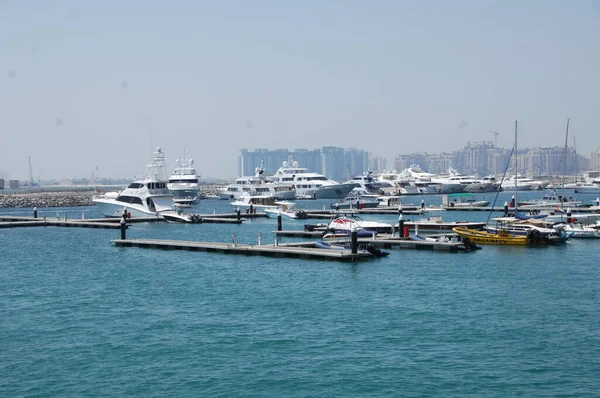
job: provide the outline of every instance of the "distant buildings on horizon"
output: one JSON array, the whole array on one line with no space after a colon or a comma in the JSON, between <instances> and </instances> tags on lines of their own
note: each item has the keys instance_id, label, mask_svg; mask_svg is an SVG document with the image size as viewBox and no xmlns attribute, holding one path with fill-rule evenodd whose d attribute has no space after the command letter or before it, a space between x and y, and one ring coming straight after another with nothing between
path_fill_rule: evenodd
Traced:
<instances>
[{"instance_id":1,"label":"distant buildings on horizon","mask_svg":"<svg viewBox=\"0 0 600 398\"><path fill-rule=\"evenodd\" d=\"M334 180L343 181L370 170L377 171L389 170L386 159L357 148L346 148L327 146L320 149L295 149L291 152L287 149L277 149L271 150L259 148L252 151L241 149L238 158L238 176L246 176L255 174L255 169L263 163L265 174L272 175L286 161L291 158L310 171L320 173ZM467 142L462 149L434 154L421 152L397 155L394 160L392 168L400 172L412 165L418 165L425 171L433 173L445 173L451 167L462 173L483 176L491 174L502 175L507 168L507 173L514 173L514 157L511 158L511 149L496 147L492 141L478 141L476 142ZM588 170L600 170L600 150L592 151L589 158L576 153L573 147L567 147L566 154L564 147L552 146L518 150L518 173L529 176L559 176L564 173L570 176L578 175Z\"/></svg>"}]
</instances>

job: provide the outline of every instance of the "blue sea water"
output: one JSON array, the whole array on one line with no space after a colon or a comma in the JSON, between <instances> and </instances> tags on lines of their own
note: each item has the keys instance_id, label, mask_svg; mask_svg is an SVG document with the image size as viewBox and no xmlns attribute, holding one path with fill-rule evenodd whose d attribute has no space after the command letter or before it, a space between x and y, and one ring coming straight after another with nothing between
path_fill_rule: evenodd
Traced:
<instances>
[{"instance_id":1,"label":"blue sea water","mask_svg":"<svg viewBox=\"0 0 600 398\"><path fill-rule=\"evenodd\" d=\"M120 237L117 230L30 227L0 230L0 397L134 396L299 397L366 396L600 396L600 341L599 240L573 240L563 246L538 248L486 246L475 253L393 250L389 257L354 263L114 247L110 240ZM237 225L204 224L186 225L160 223L135 224L126 232L130 238L156 238L230 242L234 233L240 243L256 243L260 232L266 244L272 242L276 220L260 219ZM89 219L99 215L94 207L39 210L40 216L80 218L83 211ZM206 200L197 206L196 211L206 213L232 211L226 202ZM488 213L446 212L442 218L486 220ZM31 215L31 209L0 209L0 214ZM305 221L285 221L284 229L301 229ZM330 202L305 201L298 206L322 208ZM371 220L394 221L396 216L370 216ZM429 204L441 198L424 197Z\"/></svg>"}]
</instances>

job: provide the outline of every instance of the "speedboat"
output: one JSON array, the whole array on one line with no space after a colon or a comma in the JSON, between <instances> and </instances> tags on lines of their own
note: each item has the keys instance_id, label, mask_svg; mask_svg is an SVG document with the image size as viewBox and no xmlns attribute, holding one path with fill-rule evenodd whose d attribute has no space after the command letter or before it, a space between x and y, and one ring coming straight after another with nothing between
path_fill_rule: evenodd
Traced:
<instances>
[{"instance_id":1,"label":"speedboat","mask_svg":"<svg viewBox=\"0 0 600 398\"><path fill-rule=\"evenodd\" d=\"M145 174L142 178L134 180L129 186L117 194L111 193L93 198L92 200L99 208L105 217L122 217L124 209L128 218L135 217L147 217L152 216L159 217L161 212L172 210L173 200L173 195L169 190L167 186L167 174L164 159L164 154L159 146L154 153L153 160L151 164L147 166L147 170Z\"/></svg>"},{"instance_id":2,"label":"speedboat","mask_svg":"<svg viewBox=\"0 0 600 398\"><path fill-rule=\"evenodd\" d=\"M368 231L388 233L393 233L394 227L390 224L381 222L364 220L357 215L345 214L339 214L328 224L328 229L334 231L342 230L349 231L353 229L363 229Z\"/></svg>"},{"instance_id":3,"label":"speedboat","mask_svg":"<svg viewBox=\"0 0 600 398\"><path fill-rule=\"evenodd\" d=\"M291 159L282 163L282 165L270 179L278 183L292 183L295 189L297 198L328 199L340 199L348 195L351 190L360 184L354 183L340 183L329 179L325 176L319 173L309 172L307 168L299 167L298 162Z\"/></svg>"},{"instance_id":4,"label":"speedboat","mask_svg":"<svg viewBox=\"0 0 600 398\"><path fill-rule=\"evenodd\" d=\"M569 198L559 195L554 191L550 191L545 194L539 199L534 199L523 201L518 201L518 206L522 209L554 209L564 207L579 207L584 206L582 202L574 198L570 197Z\"/></svg>"},{"instance_id":5,"label":"speedboat","mask_svg":"<svg viewBox=\"0 0 600 398\"><path fill-rule=\"evenodd\" d=\"M456 193L458 194L443 195L442 201L444 208L452 207L453 208L457 208L484 207L490 204L490 200L477 200L473 194L467 193Z\"/></svg>"},{"instance_id":6,"label":"speedboat","mask_svg":"<svg viewBox=\"0 0 600 398\"><path fill-rule=\"evenodd\" d=\"M167 222L174 223L202 223L202 216L195 214L185 213L179 209L176 211L165 211L160 214Z\"/></svg>"},{"instance_id":7,"label":"speedboat","mask_svg":"<svg viewBox=\"0 0 600 398\"><path fill-rule=\"evenodd\" d=\"M564 223L553 225L557 230L564 231L569 234L571 238L600 238L600 230L593 226L586 226L581 223L577 222L578 223Z\"/></svg>"},{"instance_id":8,"label":"speedboat","mask_svg":"<svg viewBox=\"0 0 600 398\"><path fill-rule=\"evenodd\" d=\"M280 215L287 218L294 219L307 219L307 213L302 210L298 210L295 203L287 201L276 201L275 203L278 207L272 208L274 207L265 208L264 211L267 216L271 218L276 218Z\"/></svg>"},{"instance_id":9,"label":"speedboat","mask_svg":"<svg viewBox=\"0 0 600 398\"><path fill-rule=\"evenodd\" d=\"M376 198L364 197L349 196L342 199L338 202L331 204L331 208L336 210L343 209L353 209L374 208L379 206L380 201Z\"/></svg>"},{"instance_id":10,"label":"speedboat","mask_svg":"<svg viewBox=\"0 0 600 398\"><path fill-rule=\"evenodd\" d=\"M187 159L184 150L182 158L176 160L176 165L173 170L168 182L168 188L174 196L174 202L178 204L189 204L197 202L199 195L199 187L198 178L199 178L193 165L194 163L193 159Z\"/></svg>"}]
</instances>

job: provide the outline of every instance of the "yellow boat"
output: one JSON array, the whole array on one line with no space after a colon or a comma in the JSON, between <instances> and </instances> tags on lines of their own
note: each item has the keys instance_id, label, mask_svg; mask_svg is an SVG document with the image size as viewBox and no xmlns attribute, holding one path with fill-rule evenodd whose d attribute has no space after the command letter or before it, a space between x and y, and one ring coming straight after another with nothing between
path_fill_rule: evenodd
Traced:
<instances>
[{"instance_id":1,"label":"yellow boat","mask_svg":"<svg viewBox=\"0 0 600 398\"><path fill-rule=\"evenodd\" d=\"M456 227L452 230L461 237L464 242L467 238L471 243L486 245L529 245L533 242L526 236L514 235L504 230L501 230L496 233L491 233L486 231L476 230L460 227Z\"/></svg>"}]
</instances>

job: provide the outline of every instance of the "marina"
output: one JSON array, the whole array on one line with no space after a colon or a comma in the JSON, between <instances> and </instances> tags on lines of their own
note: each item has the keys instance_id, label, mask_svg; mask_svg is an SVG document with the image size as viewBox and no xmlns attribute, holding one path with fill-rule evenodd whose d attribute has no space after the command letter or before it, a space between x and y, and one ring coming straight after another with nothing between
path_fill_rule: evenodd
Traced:
<instances>
[{"instance_id":1,"label":"marina","mask_svg":"<svg viewBox=\"0 0 600 398\"><path fill-rule=\"evenodd\" d=\"M593 329L593 322L581 322L581 306L586 306L585 313L594 315L598 307L591 298L598 280L594 257L600 247L598 239L572 239L565 244L534 249L524 246L482 246L481 250L464 250L449 233L424 236L411 231L408 238L381 233L374 237L357 238L357 254L350 253L351 238L331 239L328 249L317 232L301 231L312 220L282 219L280 232L277 219L232 208L228 201L202 200L182 212L241 223L200 224L170 223L156 217L131 217L123 240L116 229L88 228L2 228L0 234L6 261L1 268L3 301L12 303L4 312L3 341L15 341L24 329L35 341L36 351L19 349L21 360L34 363L38 350L54 352L46 370L53 383L65 372L79 374L68 359L81 348L52 351L57 341L78 341L94 353L81 359L98 370L107 359L124 367L147 367L147 360L131 361L150 352L155 366L165 367L174 356L160 357L161 347L178 350L176 355L215 368L220 362L206 356L206 352L224 356L226 362L241 370L265 352L288 355L300 348L306 359L323 358L322 348L313 348L314 333L329 346L346 352L349 340L352 351L389 355L389 349L379 350L366 343L383 332L381 339L398 339L394 346L418 359L424 350L410 348L420 344L439 344L440 339L451 337L479 344L482 335L493 334L489 344L502 344L501 354L472 352L477 366L506 371L490 362L487 356L520 359L548 333L556 334L554 325ZM84 221L120 227L120 218L105 218L96 206L37 209L39 219ZM426 196L424 208L439 208L419 217L441 215L444 221L486 222L489 212L441 210L441 197ZM333 200L296 201L297 208L330 218L329 207ZM398 222L398 207L375 214L358 213L362 218L394 225ZM524 356L533 361L572 357L572 350L554 349ZM2 209L3 220L32 220L33 208ZM590 344L577 356L593 363L600 354ZM586 338L568 333L568 341L585 347ZM159 343L141 345L138 353L131 342L158 338ZM107 353L99 357L95 347L108 339ZM367 244L389 255L376 257L366 251ZM473 330L473 315L462 321L466 313L477 313L478 332ZM518 329L500 326L508 320L522 324ZM114 354L110 344L122 347L126 355ZM13 373L8 384L21 383L20 374ZM499 203L511 200L508 193L499 194ZM256 331L257 319L265 324L266 330ZM580 197L582 203L590 203L595 197ZM113 374L117 386L123 374ZM60 328L50 337L47 328ZM560 297L547 293L560 289ZM421 196L409 201L420 205ZM274 365L290 369L283 361ZM234 346L242 349L228 355ZM573 369L582 370L579 360ZM327 374L328 365L318 370ZM167 337L175 333L184 339ZM186 371L178 362L178 372ZM485 195L492 202L494 193Z\"/></svg>"}]
</instances>

